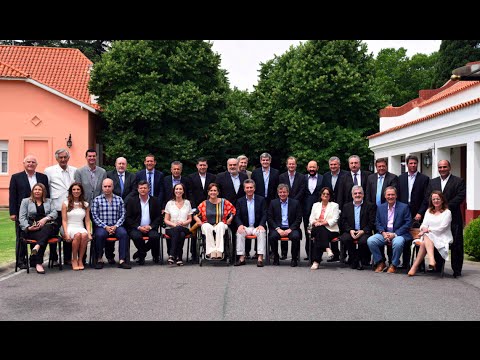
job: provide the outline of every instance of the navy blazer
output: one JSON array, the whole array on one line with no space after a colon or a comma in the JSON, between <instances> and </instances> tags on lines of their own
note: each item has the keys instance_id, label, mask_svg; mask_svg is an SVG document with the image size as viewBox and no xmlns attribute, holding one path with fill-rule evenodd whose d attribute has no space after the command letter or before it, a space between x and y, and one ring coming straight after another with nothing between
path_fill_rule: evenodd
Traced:
<instances>
[{"instance_id":1,"label":"navy blazer","mask_svg":"<svg viewBox=\"0 0 480 360\"><path fill-rule=\"evenodd\" d=\"M408 205L398 201L396 201L394 217L393 226L393 231L397 236L401 236L407 241L412 240L412 237L409 230L410 230L412 224L412 220L409 209ZM377 207L375 226L378 233L382 232L387 231L388 213L388 202L386 202Z\"/></svg>"},{"instance_id":2,"label":"navy blazer","mask_svg":"<svg viewBox=\"0 0 480 360\"><path fill-rule=\"evenodd\" d=\"M335 187L332 186L332 176L331 171L326 172L323 176L323 181L321 187L328 187L333 190L333 197L330 201L337 202L337 195L341 187L342 179L344 176L348 174L348 172L344 170L341 169L339 172Z\"/></svg>"},{"instance_id":3,"label":"navy blazer","mask_svg":"<svg viewBox=\"0 0 480 360\"><path fill-rule=\"evenodd\" d=\"M124 226L129 232L133 229L137 229L140 225L142 213L139 195L131 197L126 205L126 212ZM154 197L150 197L149 204L150 225L152 228L152 230L157 230L161 222L161 211L159 206L157 206L158 202L158 198Z\"/></svg>"},{"instance_id":4,"label":"navy blazer","mask_svg":"<svg viewBox=\"0 0 480 360\"><path fill-rule=\"evenodd\" d=\"M254 195L254 200L255 218L254 227L262 226L266 228L267 215L267 211L265 198L259 195ZM242 226L249 227L248 211L247 204L247 200L246 196L238 199L236 207L236 216L234 217L234 221L237 227Z\"/></svg>"},{"instance_id":5,"label":"navy blazer","mask_svg":"<svg viewBox=\"0 0 480 360\"><path fill-rule=\"evenodd\" d=\"M164 178L164 186L165 194L164 201L162 207L162 209L164 209L168 201L173 198L173 196L172 189L173 191L172 175L169 175ZM191 179L187 176L181 176L180 178L180 182L184 185L186 198L191 202L192 202L192 184Z\"/></svg>"},{"instance_id":6,"label":"navy blazer","mask_svg":"<svg viewBox=\"0 0 480 360\"><path fill-rule=\"evenodd\" d=\"M351 171L348 171L342 179L340 186L338 187L337 198L340 209L342 209L344 204L348 202L353 202L353 199L351 193L352 188L354 184L352 174L351 176ZM365 196L366 194L367 180L371 172L361 169L361 185L364 191Z\"/></svg>"},{"instance_id":7,"label":"navy blazer","mask_svg":"<svg viewBox=\"0 0 480 360\"><path fill-rule=\"evenodd\" d=\"M19 212L21 203L23 199L31 196L31 190L27 175L25 171L13 174L10 181L9 192L9 209L10 215L16 215L18 221ZM42 183L46 188L46 198L50 198L48 178L45 174L36 172L37 183Z\"/></svg>"},{"instance_id":8,"label":"navy blazer","mask_svg":"<svg viewBox=\"0 0 480 360\"><path fill-rule=\"evenodd\" d=\"M305 180L305 176L296 171L294 178L293 187L290 186L290 180L288 171L279 175L279 183L283 183L289 186L289 197L299 201L302 203L305 195L305 186L306 188Z\"/></svg>"},{"instance_id":9,"label":"navy blazer","mask_svg":"<svg viewBox=\"0 0 480 360\"><path fill-rule=\"evenodd\" d=\"M230 173L228 171L217 174L215 182L219 185L220 189L220 197L228 199L236 208L236 200L246 196L244 191L243 182L248 179L247 175L244 173L239 173L240 186L237 194L236 193Z\"/></svg>"},{"instance_id":10,"label":"navy blazer","mask_svg":"<svg viewBox=\"0 0 480 360\"><path fill-rule=\"evenodd\" d=\"M135 174L125 171L123 176L124 186L124 190L122 195L121 190L120 183L117 170L107 171L107 178L113 179L113 186L114 184L113 193L118 196L121 196L125 204L127 203L130 198L134 194L137 187L135 180Z\"/></svg>"},{"instance_id":11,"label":"navy blazer","mask_svg":"<svg viewBox=\"0 0 480 360\"><path fill-rule=\"evenodd\" d=\"M153 183L154 191L153 196L157 198L161 207L163 204L165 191L164 193L164 177L163 173L157 170L154 170L154 185ZM148 182L146 171L146 169L142 169L136 173L135 182L135 193L132 197L138 194L138 182L142 180L146 180Z\"/></svg>"},{"instance_id":12,"label":"navy blazer","mask_svg":"<svg viewBox=\"0 0 480 360\"><path fill-rule=\"evenodd\" d=\"M409 205L411 213L412 218L419 214L423 217L427 209L428 205L428 199L429 195L428 190L430 179L429 177L423 174L418 172L415 179L412 190L411 195L411 200L409 204L408 200L408 172L400 175L398 183L398 200Z\"/></svg>"},{"instance_id":13,"label":"navy blazer","mask_svg":"<svg viewBox=\"0 0 480 360\"><path fill-rule=\"evenodd\" d=\"M362 186L364 189L366 202L367 201L371 203L376 204L376 198L378 179L378 173L372 173L367 179L366 187ZM385 203L386 201L384 193L386 188L389 186L394 186L397 190L397 196L398 194L398 176L387 171L384 175L380 199L381 203ZM406 204L409 202L403 202Z\"/></svg>"},{"instance_id":14,"label":"navy blazer","mask_svg":"<svg viewBox=\"0 0 480 360\"><path fill-rule=\"evenodd\" d=\"M323 177L321 174L317 173L317 183L314 192L310 193L308 185L308 179L310 175L308 174L304 175L305 181L305 186L303 206L303 213L306 218L306 223L308 223L308 218L311 212L312 207L314 203L319 201L320 197L320 190L322 189Z\"/></svg>"},{"instance_id":15,"label":"navy blazer","mask_svg":"<svg viewBox=\"0 0 480 360\"><path fill-rule=\"evenodd\" d=\"M376 208L375 204L364 201L361 206L360 213L360 229L358 230L363 230L367 236L371 236L373 230L375 226ZM340 224L340 228L342 233L348 233L352 230L355 230L355 218L354 207L353 202L349 202L344 205L341 213Z\"/></svg>"},{"instance_id":16,"label":"navy blazer","mask_svg":"<svg viewBox=\"0 0 480 360\"><path fill-rule=\"evenodd\" d=\"M191 189L192 195L192 199L191 204L192 208L197 208L199 204L206 200L208 196L208 188L209 184L215 182L216 178L214 174L207 172L206 175L205 187L203 188L199 173L195 171L195 173L189 175L191 180L192 190Z\"/></svg>"},{"instance_id":17,"label":"navy blazer","mask_svg":"<svg viewBox=\"0 0 480 360\"><path fill-rule=\"evenodd\" d=\"M294 230L300 230L300 225L302 221L302 212L300 204L297 200L288 197L288 217L289 229ZM272 200L268 209L268 222L269 230L272 231L278 227L282 227L282 219L280 199L277 198Z\"/></svg>"},{"instance_id":18,"label":"navy blazer","mask_svg":"<svg viewBox=\"0 0 480 360\"><path fill-rule=\"evenodd\" d=\"M267 201L267 205L274 199L278 197L277 192L277 188L279 184L279 170L270 167L269 179L268 184L268 193L265 199ZM252 172L251 179L255 181L255 194L265 197L265 185L263 175L262 167L258 167Z\"/></svg>"}]
</instances>

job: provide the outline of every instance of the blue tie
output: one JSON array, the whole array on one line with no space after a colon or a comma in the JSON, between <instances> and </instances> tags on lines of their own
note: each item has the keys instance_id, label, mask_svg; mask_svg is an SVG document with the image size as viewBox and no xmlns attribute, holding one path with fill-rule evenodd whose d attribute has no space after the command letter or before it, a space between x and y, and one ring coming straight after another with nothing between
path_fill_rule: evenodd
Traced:
<instances>
[{"instance_id":1,"label":"blue tie","mask_svg":"<svg viewBox=\"0 0 480 360\"><path fill-rule=\"evenodd\" d=\"M354 185L358 185L357 174L358 173L354 173Z\"/></svg>"},{"instance_id":2,"label":"blue tie","mask_svg":"<svg viewBox=\"0 0 480 360\"><path fill-rule=\"evenodd\" d=\"M381 196L383 184L383 176L379 176L378 179L377 187L376 198L376 203L378 207L381 203Z\"/></svg>"},{"instance_id":3,"label":"blue tie","mask_svg":"<svg viewBox=\"0 0 480 360\"><path fill-rule=\"evenodd\" d=\"M148 175L149 190L150 188L149 192L149 195L152 196L153 196L152 181L152 172L149 172L148 174L149 176Z\"/></svg>"},{"instance_id":4,"label":"blue tie","mask_svg":"<svg viewBox=\"0 0 480 360\"><path fill-rule=\"evenodd\" d=\"M119 174L119 179L121 190L121 195L123 195L124 189L123 174Z\"/></svg>"}]
</instances>

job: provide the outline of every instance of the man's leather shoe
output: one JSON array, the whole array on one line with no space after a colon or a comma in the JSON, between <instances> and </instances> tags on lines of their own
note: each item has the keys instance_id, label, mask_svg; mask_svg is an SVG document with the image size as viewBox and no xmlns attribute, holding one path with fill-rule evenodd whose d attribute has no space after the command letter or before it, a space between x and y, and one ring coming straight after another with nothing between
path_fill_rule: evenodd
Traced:
<instances>
[{"instance_id":1,"label":"man's leather shoe","mask_svg":"<svg viewBox=\"0 0 480 360\"><path fill-rule=\"evenodd\" d=\"M379 262L381 263L378 263L375 269L375 272L378 273L383 272L386 268L386 264L383 262Z\"/></svg>"},{"instance_id":2,"label":"man's leather shoe","mask_svg":"<svg viewBox=\"0 0 480 360\"><path fill-rule=\"evenodd\" d=\"M360 264L359 264L356 269L359 270L364 270L364 267Z\"/></svg>"},{"instance_id":3,"label":"man's leather shoe","mask_svg":"<svg viewBox=\"0 0 480 360\"><path fill-rule=\"evenodd\" d=\"M159 263L159 257L153 257L153 262L155 263Z\"/></svg>"},{"instance_id":4,"label":"man's leather shoe","mask_svg":"<svg viewBox=\"0 0 480 360\"><path fill-rule=\"evenodd\" d=\"M334 256L333 258L327 260L327 262L339 262L340 260L338 256Z\"/></svg>"},{"instance_id":5,"label":"man's leather shoe","mask_svg":"<svg viewBox=\"0 0 480 360\"><path fill-rule=\"evenodd\" d=\"M283 255L279 258L282 260L286 260L287 259L287 255L285 255L281 254Z\"/></svg>"},{"instance_id":6,"label":"man's leather shoe","mask_svg":"<svg viewBox=\"0 0 480 360\"><path fill-rule=\"evenodd\" d=\"M115 265L116 263L116 261L112 258L113 259L108 259L108 263L111 265Z\"/></svg>"},{"instance_id":7,"label":"man's leather shoe","mask_svg":"<svg viewBox=\"0 0 480 360\"><path fill-rule=\"evenodd\" d=\"M264 265L263 261L259 261L261 260L257 261L257 267L264 267Z\"/></svg>"},{"instance_id":8,"label":"man's leather shoe","mask_svg":"<svg viewBox=\"0 0 480 360\"><path fill-rule=\"evenodd\" d=\"M297 267L298 265L298 263L296 259L292 259L291 262L291 267Z\"/></svg>"},{"instance_id":9,"label":"man's leather shoe","mask_svg":"<svg viewBox=\"0 0 480 360\"><path fill-rule=\"evenodd\" d=\"M243 261L238 261L233 265L235 266L239 266L246 265L246 261L245 260Z\"/></svg>"},{"instance_id":10,"label":"man's leather shoe","mask_svg":"<svg viewBox=\"0 0 480 360\"><path fill-rule=\"evenodd\" d=\"M133 258L135 261L138 257L139 259L139 256L138 251L133 254Z\"/></svg>"},{"instance_id":11,"label":"man's leather shoe","mask_svg":"<svg viewBox=\"0 0 480 360\"><path fill-rule=\"evenodd\" d=\"M279 263L279 257L277 256L275 256L273 261L273 265L277 265L278 267Z\"/></svg>"},{"instance_id":12,"label":"man's leather shoe","mask_svg":"<svg viewBox=\"0 0 480 360\"><path fill-rule=\"evenodd\" d=\"M27 269L27 265L24 263L19 263L18 265L19 269Z\"/></svg>"},{"instance_id":13,"label":"man's leather shoe","mask_svg":"<svg viewBox=\"0 0 480 360\"><path fill-rule=\"evenodd\" d=\"M304 260L308 261L309 259L309 257L304 257Z\"/></svg>"},{"instance_id":14,"label":"man's leather shoe","mask_svg":"<svg viewBox=\"0 0 480 360\"><path fill-rule=\"evenodd\" d=\"M461 272L455 271L453 273L453 277L456 278L461 276Z\"/></svg>"},{"instance_id":15,"label":"man's leather shoe","mask_svg":"<svg viewBox=\"0 0 480 360\"><path fill-rule=\"evenodd\" d=\"M390 265L387 271L387 273L396 273L397 269L397 267L393 265Z\"/></svg>"},{"instance_id":16,"label":"man's leather shoe","mask_svg":"<svg viewBox=\"0 0 480 360\"><path fill-rule=\"evenodd\" d=\"M123 263L119 263L117 267L119 268L126 269L131 269L131 266L125 262L121 262Z\"/></svg>"},{"instance_id":17,"label":"man's leather shoe","mask_svg":"<svg viewBox=\"0 0 480 360\"><path fill-rule=\"evenodd\" d=\"M95 269L103 269L104 265L104 263L102 262L97 262L95 266Z\"/></svg>"},{"instance_id":18,"label":"man's leather shoe","mask_svg":"<svg viewBox=\"0 0 480 360\"><path fill-rule=\"evenodd\" d=\"M140 265L145 265L145 258L140 258L137 260L137 264Z\"/></svg>"}]
</instances>

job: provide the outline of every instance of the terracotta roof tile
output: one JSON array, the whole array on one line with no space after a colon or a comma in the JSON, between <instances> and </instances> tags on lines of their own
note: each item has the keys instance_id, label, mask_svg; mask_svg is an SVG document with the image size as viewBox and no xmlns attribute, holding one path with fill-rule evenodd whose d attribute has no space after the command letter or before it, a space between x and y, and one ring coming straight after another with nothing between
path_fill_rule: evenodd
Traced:
<instances>
[{"instance_id":1,"label":"terracotta roof tile","mask_svg":"<svg viewBox=\"0 0 480 360\"><path fill-rule=\"evenodd\" d=\"M23 75L17 77L28 77L79 101L98 109L98 107L91 103L88 87L90 69L93 63L77 49L67 48L57 48L26 46L20 46L0 45L0 76L8 76L4 74L10 74L10 78L16 72Z\"/></svg>"},{"instance_id":2,"label":"terracotta roof tile","mask_svg":"<svg viewBox=\"0 0 480 360\"><path fill-rule=\"evenodd\" d=\"M10 66L0 61L0 77L24 78L28 78L30 76L29 75Z\"/></svg>"}]
</instances>

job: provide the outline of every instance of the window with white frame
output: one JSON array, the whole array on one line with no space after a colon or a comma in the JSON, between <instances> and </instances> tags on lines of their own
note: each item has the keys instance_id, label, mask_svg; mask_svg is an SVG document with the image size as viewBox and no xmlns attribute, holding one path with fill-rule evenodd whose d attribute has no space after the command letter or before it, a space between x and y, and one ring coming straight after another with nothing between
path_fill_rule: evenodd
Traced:
<instances>
[{"instance_id":1,"label":"window with white frame","mask_svg":"<svg viewBox=\"0 0 480 360\"><path fill-rule=\"evenodd\" d=\"M4 140L0 140L0 174L6 174L8 171L8 141Z\"/></svg>"}]
</instances>

